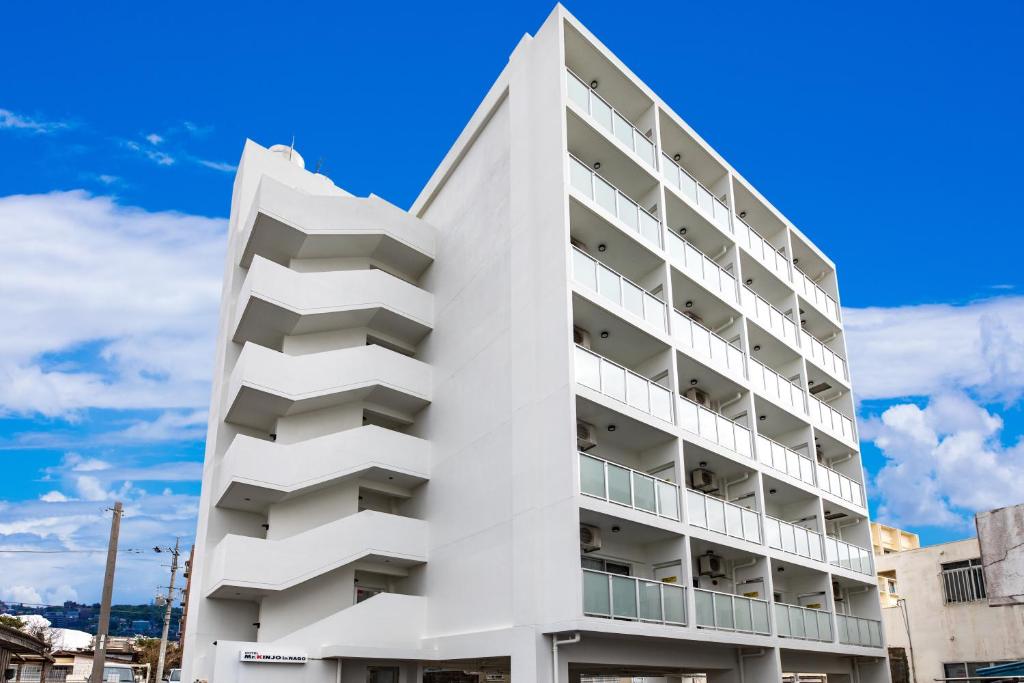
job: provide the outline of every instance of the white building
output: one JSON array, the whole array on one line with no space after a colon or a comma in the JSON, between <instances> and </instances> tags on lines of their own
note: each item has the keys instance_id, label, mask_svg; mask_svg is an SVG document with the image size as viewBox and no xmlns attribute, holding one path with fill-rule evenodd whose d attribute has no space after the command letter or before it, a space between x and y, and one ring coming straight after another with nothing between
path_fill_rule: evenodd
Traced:
<instances>
[{"instance_id":1,"label":"white building","mask_svg":"<svg viewBox=\"0 0 1024 683\"><path fill-rule=\"evenodd\" d=\"M671 681L701 673L712 683L778 682L783 673L827 673L830 681L888 682L834 265L585 28L558 6L535 35L525 37L409 213L375 197L355 199L278 151L247 143L234 187L218 353L182 680L247 681L573 681L628 676ZM280 655L303 663L241 662ZM680 61L680 79L700 74Z\"/></svg>"}]
</instances>

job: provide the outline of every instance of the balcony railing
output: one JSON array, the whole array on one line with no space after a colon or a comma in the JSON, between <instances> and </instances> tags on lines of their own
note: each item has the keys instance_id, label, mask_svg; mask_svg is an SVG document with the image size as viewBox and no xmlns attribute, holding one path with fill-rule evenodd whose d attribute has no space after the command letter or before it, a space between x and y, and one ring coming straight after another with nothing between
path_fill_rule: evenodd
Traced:
<instances>
[{"instance_id":1,"label":"balcony railing","mask_svg":"<svg viewBox=\"0 0 1024 683\"><path fill-rule=\"evenodd\" d=\"M574 156L570 155L570 180L573 187L624 224L632 231L647 241L659 247L662 247L662 233L660 221L622 192Z\"/></svg>"},{"instance_id":2,"label":"balcony railing","mask_svg":"<svg viewBox=\"0 0 1024 683\"><path fill-rule=\"evenodd\" d=\"M836 624L839 642L844 644L859 645L869 647L882 647L881 622L877 620L863 618L840 614L836 614Z\"/></svg>"},{"instance_id":3,"label":"balcony railing","mask_svg":"<svg viewBox=\"0 0 1024 683\"><path fill-rule=\"evenodd\" d=\"M821 489L849 502L861 507L865 506L862 486L848 477L824 465L817 463L817 484Z\"/></svg>"},{"instance_id":4,"label":"balcony railing","mask_svg":"<svg viewBox=\"0 0 1024 683\"><path fill-rule=\"evenodd\" d=\"M696 614L696 625L700 628L706 628L755 634L770 635L771 631L769 621L769 606L767 601L758 599L701 589L693 589Z\"/></svg>"},{"instance_id":5,"label":"balcony railing","mask_svg":"<svg viewBox=\"0 0 1024 683\"><path fill-rule=\"evenodd\" d=\"M813 396L808 396L808 410L812 423L828 432L833 436L852 442L856 441L852 420L822 401Z\"/></svg>"},{"instance_id":6,"label":"balcony railing","mask_svg":"<svg viewBox=\"0 0 1024 683\"><path fill-rule=\"evenodd\" d=\"M580 487L583 494L673 520L680 520L679 497L679 487L674 483L580 452Z\"/></svg>"},{"instance_id":7,"label":"balcony railing","mask_svg":"<svg viewBox=\"0 0 1024 683\"><path fill-rule=\"evenodd\" d=\"M687 507L689 524L755 543L761 543L761 522L759 513L729 502L715 498L694 490L687 489Z\"/></svg>"},{"instance_id":8,"label":"balcony railing","mask_svg":"<svg viewBox=\"0 0 1024 683\"><path fill-rule=\"evenodd\" d=\"M754 388L783 406L801 415L807 415L804 390L759 361L751 357L749 365L750 381Z\"/></svg>"},{"instance_id":9,"label":"balcony railing","mask_svg":"<svg viewBox=\"0 0 1024 683\"><path fill-rule=\"evenodd\" d=\"M741 218L736 215L736 233L737 241L744 247L763 265L785 282L790 283L792 279L790 272L790 263L782 251L774 246Z\"/></svg>"},{"instance_id":10,"label":"balcony railing","mask_svg":"<svg viewBox=\"0 0 1024 683\"><path fill-rule=\"evenodd\" d=\"M987 596L985 580L982 566L967 566L958 568L944 569L941 572L945 603L960 603L984 600Z\"/></svg>"},{"instance_id":11,"label":"balcony railing","mask_svg":"<svg viewBox=\"0 0 1024 683\"><path fill-rule=\"evenodd\" d=\"M727 206L702 184L664 152L662 158L662 172L665 182L677 190L697 207L706 218L726 233L732 233L729 216L730 212Z\"/></svg>"},{"instance_id":12,"label":"balcony railing","mask_svg":"<svg viewBox=\"0 0 1024 683\"><path fill-rule=\"evenodd\" d=\"M823 537L826 561L832 565L866 574L872 574L871 561L871 551L845 542L830 536Z\"/></svg>"},{"instance_id":13,"label":"balcony railing","mask_svg":"<svg viewBox=\"0 0 1024 683\"><path fill-rule=\"evenodd\" d=\"M798 268L794 267L794 280L797 291L818 308L836 323L841 323L841 316L836 300Z\"/></svg>"},{"instance_id":14,"label":"balcony railing","mask_svg":"<svg viewBox=\"0 0 1024 683\"><path fill-rule=\"evenodd\" d=\"M569 98L596 122L651 167L656 169L654 143L644 135L625 117L618 112L606 101L570 70L567 70L567 86Z\"/></svg>"},{"instance_id":15,"label":"balcony railing","mask_svg":"<svg viewBox=\"0 0 1024 683\"><path fill-rule=\"evenodd\" d=\"M578 345L575 362L576 381L609 397L666 422L673 423L671 392L654 382Z\"/></svg>"},{"instance_id":16,"label":"balcony railing","mask_svg":"<svg viewBox=\"0 0 1024 683\"><path fill-rule=\"evenodd\" d=\"M662 331L667 331L667 307L665 302L619 274L588 254L574 247L573 252L573 273L575 281L596 292L604 298Z\"/></svg>"},{"instance_id":17,"label":"balcony railing","mask_svg":"<svg viewBox=\"0 0 1024 683\"><path fill-rule=\"evenodd\" d=\"M775 611L776 631L778 636L810 640L829 642L833 641L831 613L827 611L780 603L775 603Z\"/></svg>"},{"instance_id":18,"label":"balcony railing","mask_svg":"<svg viewBox=\"0 0 1024 683\"><path fill-rule=\"evenodd\" d=\"M743 351L686 315L673 310L672 315L671 335L695 357L727 375L742 380L747 376Z\"/></svg>"},{"instance_id":19,"label":"balcony railing","mask_svg":"<svg viewBox=\"0 0 1024 683\"><path fill-rule=\"evenodd\" d=\"M735 277L698 249L675 233L670 231L667 243L667 250L671 261L676 264L693 279L732 303L738 303L738 296Z\"/></svg>"},{"instance_id":20,"label":"balcony railing","mask_svg":"<svg viewBox=\"0 0 1024 683\"><path fill-rule=\"evenodd\" d=\"M758 435L756 441L757 457L758 461L812 486L815 485L815 464L808 458L766 437Z\"/></svg>"},{"instance_id":21,"label":"balcony railing","mask_svg":"<svg viewBox=\"0 0 1024 683\"><path fill-rule=\"evenodd\" d=\"M819 533L791 523L766 515L764 521L766 543L770 547L813 560L822 561L822 539Z\"/></svg>"},{"instance_id":22,"label":"balcony railing","mask_svg":"<svg viewBox=\"0 0 1024 683\"><path fill-rule=\"evenodd\" d=\"M801 345L809 359L827 372L840 379L845 380L849 379L847 364L841 356L830 349L805 330L801 330Z\"/></svg>"},{"instance_id":23,"label":"balcony railing","mask_svg":"<svg viewBox=\"0 0 1024 683\"><path fill-rule=\"evenodd\" d=\"M583 569L583 599L585 615L677 625L686 625L685 588L681 585Z\"/></svg>"},{"instance_id":24,"label":"balcony railing","mask_svg":"<svg viewBox=\"0 0 1024 683\"><path fill-rule=\"evenodd\" d=\"M744 284L740 291L743 310L761 326L783 341L794 347L798 344L796 324L780 310Z\"/></svg>"},{"instance_id":25,"label":"balcony railing","mask_svg":"<svg viewBox=\"0 0 1024 683\"><path fill-rule=\"evenodd\" d=\"M751 457L751 437L750 430L724 416L694 402L681 395L681 403L679 421L679 425L691 432L736 452L745 457Z\"/></svg>"}]
</instances>

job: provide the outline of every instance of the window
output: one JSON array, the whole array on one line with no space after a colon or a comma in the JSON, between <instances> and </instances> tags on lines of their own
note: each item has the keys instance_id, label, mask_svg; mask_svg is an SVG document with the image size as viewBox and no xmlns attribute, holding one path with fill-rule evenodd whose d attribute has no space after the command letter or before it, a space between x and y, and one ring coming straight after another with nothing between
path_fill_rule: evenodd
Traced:
<instances>
[{"instance_id":1,"label":"window","mask_svg":"<svg viewBox=\"0 0 1024 683\"><path fill-rule=\"evenodd\" d=\"M944 664L944 677L948 679L953 678L965 678L977 676L978 669L987 667L1007 662L1002 661L1000 662L962 662L948 663Z\"/></svg>"},{"instance_id":2,"label":"window","mask_svg":"<svg viewBox=\"0 0 1024 683\"><path fill-rule=\"evenodd\" d=\"M976 558L968 560L941 564L941 578L943 587L945 604L971 602L986 599L986 593L983 570L980 559Z\"/></svg>"},{"instance_id":3,"label":"window","mask_svg":"<svg viewBox=\"0 0 1024 683\"><path fill-rule=\"evenodd\" d=\"M897 584L895 579L887 579L886 583L886 587L889 594L894 595L898 594L897 588Z\"/></svg>"},{"instance_id":4,"label":"window","mask_svg":"<svg viewBox=\"0 0 1024 683\"><path fill-rule=\"evenodd\" d=\"M605 560L601 558L591 557L581 557L582 568L626 576L631 576L631 569L630 565L619 562Z\"/></svg>"}]
</instances>

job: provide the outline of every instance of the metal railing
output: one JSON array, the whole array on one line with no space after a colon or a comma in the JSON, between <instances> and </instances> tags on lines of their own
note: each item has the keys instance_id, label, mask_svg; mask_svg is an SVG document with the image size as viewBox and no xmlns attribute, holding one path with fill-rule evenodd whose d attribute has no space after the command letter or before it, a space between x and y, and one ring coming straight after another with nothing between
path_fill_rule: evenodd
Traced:
<instances>
[{"instance_id":1,"label":"metal railing","mask_svg":"<svg viewBox=\"0 0 1024 683\"><path fill-rule=\"evenodd\" d=\"M819 561L823 561L822 539L821 534L797 525L766 515L764 517L765 542L768 546L789 553L802 557Z\"/></svg>"},{"instance_id":2,"label":"metal railing","mask_svg":"<svg viewBox=\"0 0 1024 683\"><path fill-rule=\"evenodd\" d=\"M691 489L687 489L687 508L689 524L755 543L761 543L761 521L759 513L721 499L715 498Z\"/></svg>"},{"instance_id":3,"label":"metal railing","mask_svg":"<svg viewBox=\"0 0 1024 683\"><path fill-rule=\"evenodd\" d=\"M686 625L685 587L676 584L638 578L587 569L583 569L583 610L585 615L677 625Z\"/></svg>"},{"instance_id":4,"label":"metal railing","mask_svg":"<svg viewBox=\"0 0 1024 683\"><path fill-rule=\"evenodd\" d=\"M752 457L751 433L749 429L724 416L694 402L684 396L680 396L681 401L679 419L679 425L689 431L736 452L745 457Z\"/></svg>"},{"instance_id":5,"label":"metal railing","mask_svg":"<svg viewBox=\"0 0 1024 683\"><path fill-rule=\"evenodd\" d=\"M749 374L751 383L756 390L787 408L801 415L806 415L807 411L805 402L806 396L804 390L751 356L749 366Z\"/></svg>"},{"instance_id":6,"label":"metal railing","mask_svg":"<svg viewBox=\"0 0 1024 683\"><path fill-rule=\"evenodd\" d=\"M573 275L576 282L596 292L603 297L662 331L667 331L667 305L660 299L576 247L573 247Z\"/></svg>"},{"instance_id":7,"label":"metal railing","mask_svg":"<svg viewBox=\"0 0 1024 683\"><path fill-rule=\"evenodd\" d=\"M827 535L823 539L826 562L832 565L870 575L873 573L871 565L871 551Z\"/></svg>"},{"instance_id":8,"label":"metal railing","mask_svg":"<svg viewBox=\"0 0 1024 683\"><path fill-rule=\"evenodd\" d=\"M695 357L727 375L742 379L747 378L745 356L742 350L696 321L674 309L671 314L671 336L680 343Z\"/></svg>"},{"instance_id":9,"label":"metal railing","mask_svg":"<svg viewBox=\"0 0 1024 683\"><path fill-rule=\"evenodd\" d=\"M858 645L870 647L882 647L881 630L881 621L840 614L836 614L836 626L839 642L845 644Z\"/></svg>"},{"instance_id":10,"label":"metal railing","mask_svg":"<svg viewBox=\"0 0 1024 683\"><path fill-rule=\"evenodd\" d=\"M765 600L701 589L693 589L697 627L756 634L770 635L771 631L769 620L769 604Z\"/></svg>"},{"instance_id":11,"label":"metal railing","mask_svg":"<svg viewBox=\"0 0 1024 683\"><path fill-rule=\"evenodd\" d=\"M733 233L730 220L730 212L727 206L699 181L668 155L663 153L661 167L663 177L668 185L674 188L691 201L706 218L726 233Z\"/></svg>"},{"instance_id":12,"label":"metal railing","mask_svg":"<svg viewBox=\"0 0 1024 683\"><path fill-rule=\"evenodd\" d=\"M775 623L777 636L827 642L833 642L832 623L832 614L828 611L781 603L775 603Z\"/></svg>"},{"instance_id":13,"label":"metal railing","mask_svg":"<svg viewBox=\"0 0 1024 683\"><path fill-rule=\"evenodd\" d=\"M656 169L655 145L628 119L621 114L574 73L567 68L567 86L569 99L585 112L596 122L626 147L632 151L651 167Z\"/></svg>"},{"instance_id":14,"label":"metal railing","mask_svg":"<svg viewBox=\"0 0 1024 683\"><path fill-rule=\"evenodd\" d=\"M841 323L841 316L837 302L833 297L824 291L824 289L798 268L794 266L794 281L797 291L835 322Z\"/></svg>"},{"instance_id":15,"label":"metal railing","mask_svg":"<svg viewBox=\"0 0 1024 683\"><path fill-rule=\"evenodd\" d=\"M987 598L987 594L983 570L982 566L970 566L961 568L943 569L941 574L945 603L962 603L983 600Z\"/></svg>"},{"instance_id":16,"label":"metal railing","mask_svg":"<svg viewBox=\"0 0 1024 683\"><path fill-rule=\"evenodd\" d=\"M658 384L577 344L575 363L576 381L609 397L667 422L674 423L671 392Z\"/></svg>"},{"instance_id":17,"label":"metal railing","mask_svg":"<svg viewBox=\"0 0 1024 683\"><path fill-rule=\"evenodd\" d=\"M681 270L686 273L693 279L732 303L739 303L735 277L716 262L674 232L668 231L667 250L670 261L679 265Z\"/></svg>"},{"instance_id":18,"label":"metal railing","mask_svg":"<svg viewBox=\"0 0 1024 683\"><path fill-rule=\"evenodd\" d=\"M801 345L806 351L807 357L827 372L843 380L849 380L847 365L844 358L830 349L812 335L805 330L801 329Z\"/></svg>"},{"instance_id":19,"label":"metal railing","mask_svg":"<svg viewBox=\"0 0 1024 683\"><path fill-rule=\"evenodd\" d=\"M790 271L790 262L781 250L775 247L739 216L736 216L736 237L740 245L744 247L761 263L785 282L789 283L793 281Z\"/></svg>"},{"instance_id":20,"label":"metal railing","mask_svg":"<svg viewBox=\"0 0 1024 683\"><path fill-rule=\"evenodd\" d=\"M856 442L852 420L812 395L808 397L808 413L813 424L829 432L833 436L851 442Z\"/></svg>"},{"instance_id":21,"label":"metal railing","mask_svg":"<svg viewBox=\"0 0 1024 683\"><path fill-rule=\"evenodd\" d=\"M796 348L798 344L797 329L796 323L780 310L744 284L740 290L743 310L762 327L783 341Z\"/></svg>"},{"instance_id":22,"label":"metal railing","mask_svg":"<svg viewBox=\"0 0 1024 683\"><path fill-rule=\"evenodd\" d=\"M762 435L757 435L756 440L756 448L758 461L805 483L815 486L815 463L809 458Z\"/></svg>"},{"instance_id":23,"label":"metal railing","mask_svg":"<svg viewBox=\"0 0 1024 683\"><path fill-rule=\"evenodd\" d=\"M633 232L658 247L662 247L662 231L660 221L644 209L636 202L570 153L570 181L572 186L607 212L613 215Z\"/></svg>"},{"instance_id":24,"label":"metal railing","mask_svg":"<svg viewBox=\"0 0 1024 683\"><path fill-rule=\"evenodd\" d=\"M819 488L859 507L864 507L863 487L852 479L822 464L817 463L817 484Z\"/></svg>"},{"instance_id":25,"label":"metal railing","mask_svg":"<svg viewBox=\"0 0 1024 683\"><path fill-rule=\"evenodd\" d=\"M580 489L583 494L676 521L680 520L679 486L671 482L580 452Z\"/></svg>"}]
</instances>

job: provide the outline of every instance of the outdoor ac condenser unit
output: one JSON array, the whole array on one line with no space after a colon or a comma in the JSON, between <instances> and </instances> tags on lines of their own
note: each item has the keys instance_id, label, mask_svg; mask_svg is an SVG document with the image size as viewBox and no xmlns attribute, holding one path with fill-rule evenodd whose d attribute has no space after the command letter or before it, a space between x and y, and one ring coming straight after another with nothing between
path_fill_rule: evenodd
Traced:
<instances>
[{"instance_id":1,"label":"outdoor ac condenser unit","mask_svg":"<svg viewBox=\"0 0 1024 683\"><path fill-rule=\"evenodd\" d=\"M576 423L577 435L577 446L579 451L584 452L593 448L597 445L596 436L596 429L593 425L578 419Z\"/></svg>"},{"instance_id":2,"label":"outdoor ac condenser unit","mask_svg":"<svg viewBox=\"0 0 1024 683\"><path fill-rule=\"evenodd\" d=\"M707 493L719 490L717 474L705 468L698 468L691 471L691 486L696 490Z\"/></svg>"},{"instance_id":3,"label":"outdoor ac condenser unit","mask_svg":"<svg viewBox=\"0 0 1024 683\"><path fill-rule=\"evenodd\" d=\"M602 546L600 529L598 527L582 524L580 526L580 544L582 552L587 553L599 550Z\"/></svg>"},{"instance_id":4,"label":"outdoor ac condenser unit","mask_svg":"<svg viewBox=\"0 0 1024 683\"><path fill-rule=\"evenodd\" d=\"M710 552L698 557L698 565L699 575L714 578L725 577L725 571L724 562L721 557Z\"/></svg>"}]
</instances>

